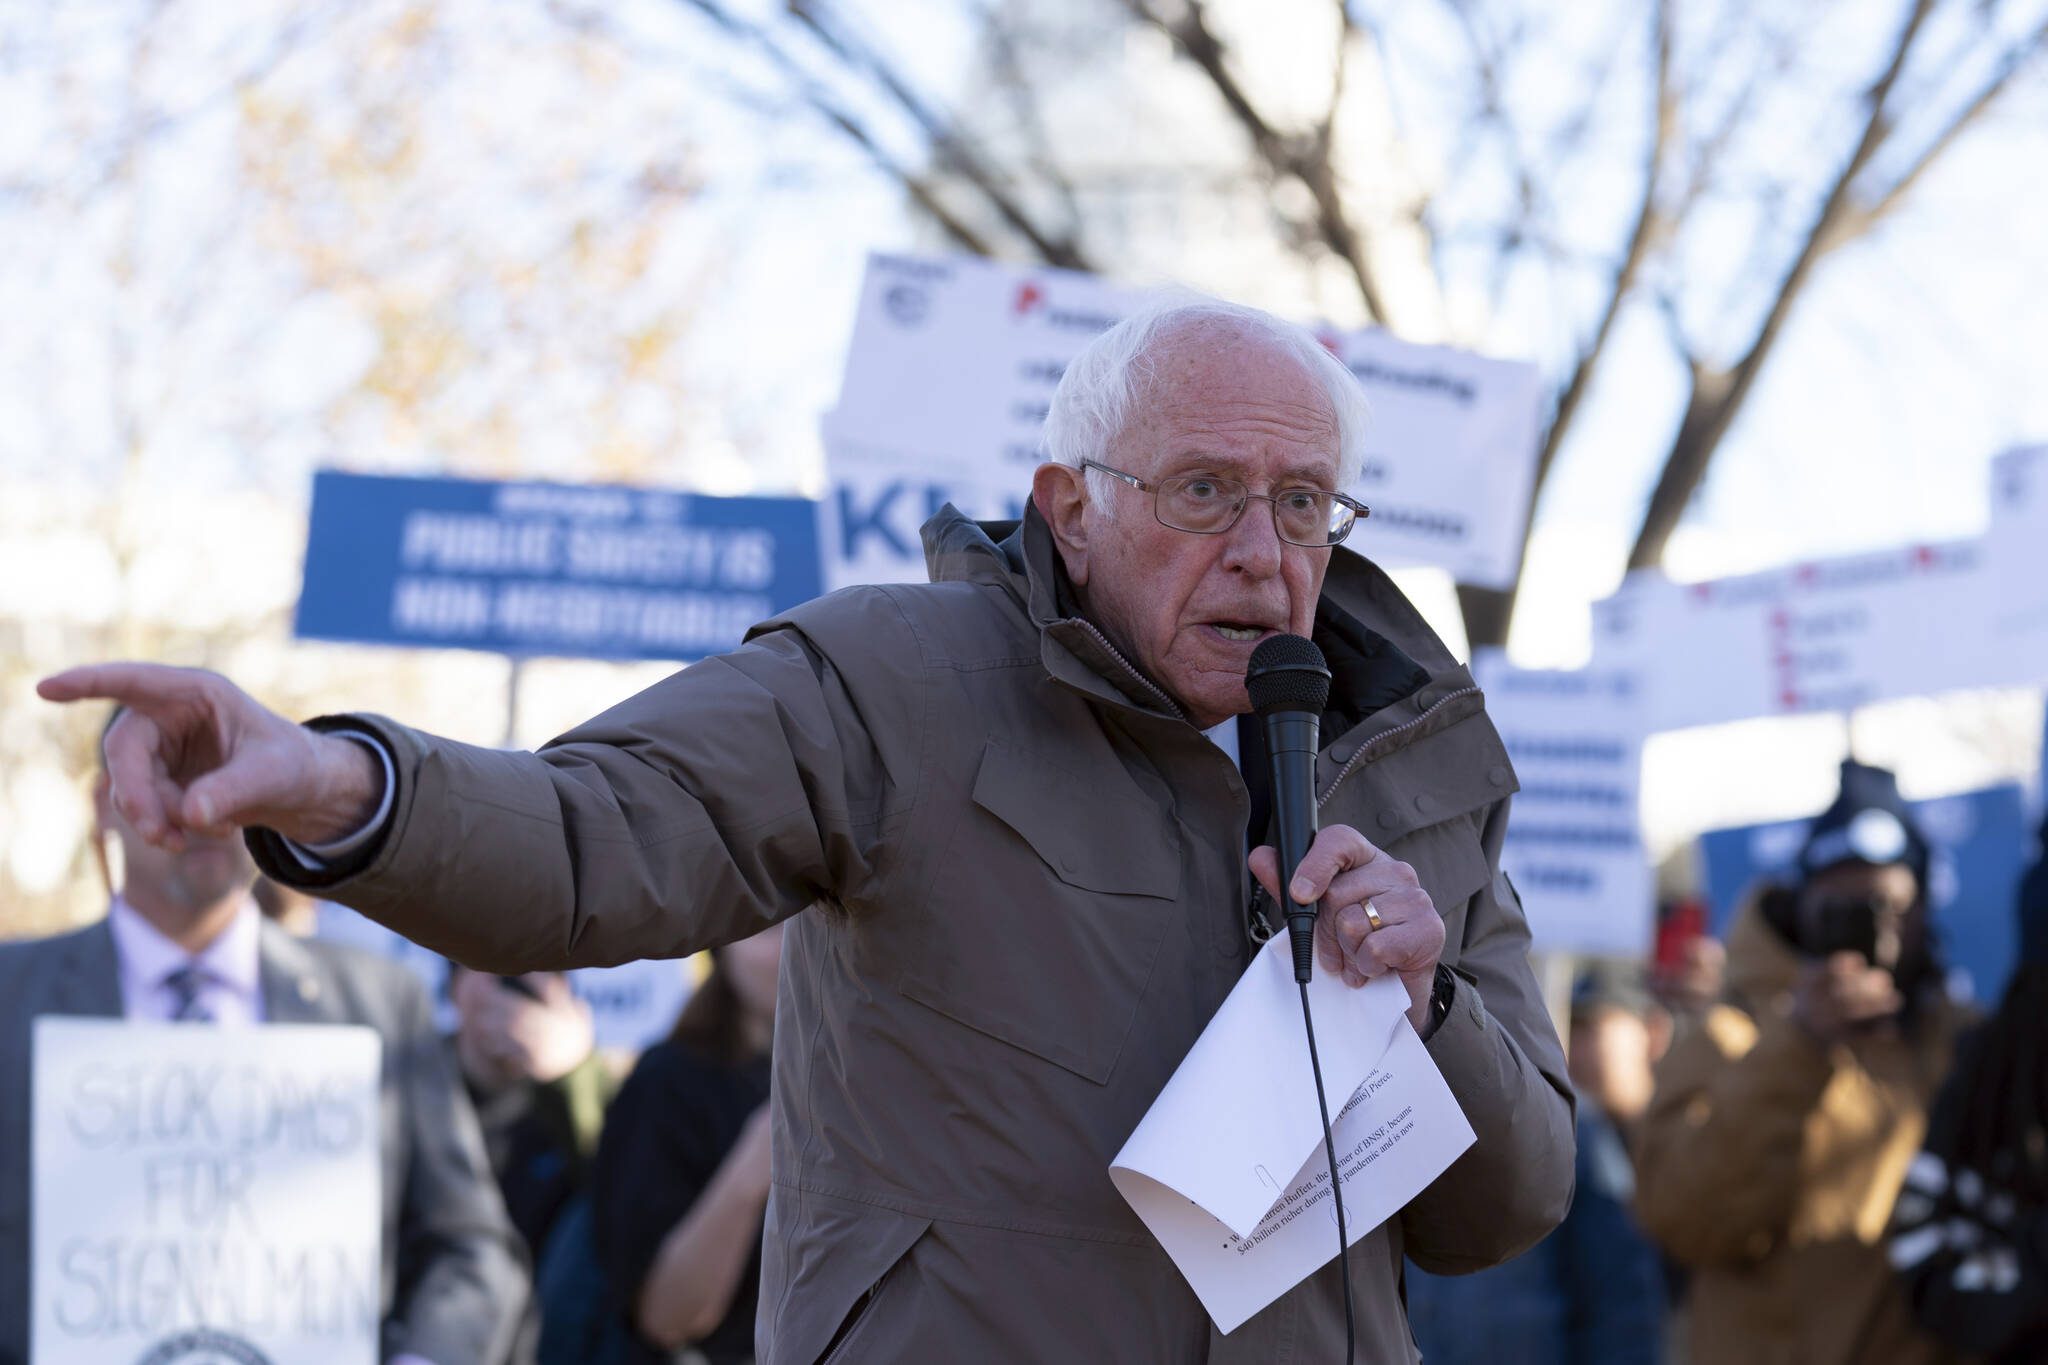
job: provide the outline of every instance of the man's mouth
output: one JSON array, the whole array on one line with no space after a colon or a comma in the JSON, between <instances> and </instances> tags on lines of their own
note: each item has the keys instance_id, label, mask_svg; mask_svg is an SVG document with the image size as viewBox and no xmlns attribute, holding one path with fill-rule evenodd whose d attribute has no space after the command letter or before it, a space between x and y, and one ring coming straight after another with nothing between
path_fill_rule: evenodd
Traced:
<instances>
[{"instance_id":1,"label":"man's mouth","mask_svg":"<svg viewBox=\"0 0 2048 1365\"><path fill-rule=\"evenodd\" d=\"M1269 633L1270 628L1261 625L1238 622L1215 621L1208 624L1227 640L1235 642L1254 642Z\"/></svg>"}]
</instances>

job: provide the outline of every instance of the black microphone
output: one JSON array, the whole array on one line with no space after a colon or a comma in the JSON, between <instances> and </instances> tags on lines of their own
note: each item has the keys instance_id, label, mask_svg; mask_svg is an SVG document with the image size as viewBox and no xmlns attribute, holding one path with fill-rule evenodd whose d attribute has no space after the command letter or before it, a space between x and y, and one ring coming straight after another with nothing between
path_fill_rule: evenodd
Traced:
<instances>
[{"instance_id":1,"label":"black microphone","mask_svg":"<svg viewBox=\"0 0 2048 1365\"><path fill-rule=\"evenodd\" d=\"M1252 653L1246 676L1249 699L1262 720L1270 766L1271 790L1278 842L1280 884L1284 894L1318 829L1313 774L1319 745L1320 717L1328 699L1332 678L1321 650L1300 636L1280 635L1263 640ZM1346 1322L1345 1361L1353 1360L1355 1318L1348 1261L1348 1236L1341 1179L1316 1047L1307 987L1312 978L1315 906L1295 903L1289 894L1287 914L1291 950L1324 1135L1339 1246L1340 1281L1344 1286Z\"/></svg>"},{"instance_id":2,"label":"black microphone","mask_svg":"<svg viewBox=\"0 0 2048 1365\"><path fill-rule=\"evenodd\" d=\"M1271 790L1278 839L1279 879L1284 893L1318 828L1313 775L1319 747L1320 716L1328 700L1331 676L1321 650L1309 640L1295 635L1276 635L1261 642L1253 652L1245 679L1252 708L1261 716L1270 766ZM1286 915L1297 983L1311 980L1316 906L1295 904L1289 895Z\"/></svg>"}]
</instances>

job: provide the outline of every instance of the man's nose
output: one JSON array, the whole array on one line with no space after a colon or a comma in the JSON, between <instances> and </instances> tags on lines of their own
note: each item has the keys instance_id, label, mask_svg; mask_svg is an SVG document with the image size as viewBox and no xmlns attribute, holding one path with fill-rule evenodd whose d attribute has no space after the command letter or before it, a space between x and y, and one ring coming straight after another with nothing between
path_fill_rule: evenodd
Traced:
<instances>
[{"instance_id":1,"label":"man's nose","mask_svg":"<svg viewBox=\"0 0 2048 1365\"><path fill-rule=\"evenodd\" d=\"M1271 503L1258 499L1249 499L1236 524L1225 533L1226 543L1224 560L1226 567L1257 577L1269 577L1279 573L1284 548L1278 534Z\"/></svg>"}]
</instances>

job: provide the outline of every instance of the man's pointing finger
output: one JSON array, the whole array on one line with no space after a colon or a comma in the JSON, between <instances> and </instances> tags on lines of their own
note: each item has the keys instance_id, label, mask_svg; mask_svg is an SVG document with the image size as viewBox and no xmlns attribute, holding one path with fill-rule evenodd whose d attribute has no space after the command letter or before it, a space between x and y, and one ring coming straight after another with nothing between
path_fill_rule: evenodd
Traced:
<instances>
[{"instance_id":1,"label":"man's pointing finger","mask_svg":"<svg viewBox=\"0 0 2048 1365\"><path fill-rule=\"evenodd\" d=\"M45 677L37 683L37 693L45 700L61 703L100 698L148 712L153 706L186 699L196 686L189 670L166 665L131 663L111 663L76 667Z\"/></svg>"}]
</instances>

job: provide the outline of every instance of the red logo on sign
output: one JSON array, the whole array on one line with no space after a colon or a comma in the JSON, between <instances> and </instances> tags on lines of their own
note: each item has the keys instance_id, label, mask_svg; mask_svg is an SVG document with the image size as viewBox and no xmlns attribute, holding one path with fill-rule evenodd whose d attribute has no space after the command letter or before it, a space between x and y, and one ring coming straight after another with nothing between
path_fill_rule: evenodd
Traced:
<instances>
[{"instance_id":1,"label":"red logo on sign","mask_svg":"<svg viewBox=\"0 0 2048 1365\"><path fill-rule=\"evenodd\" d=\"M1034 282L1026 281L1019 285L1013 305L1013 315L1020 317L1043 304L1045 297L1043 290Z\"/></svg>"}]
</instances>

